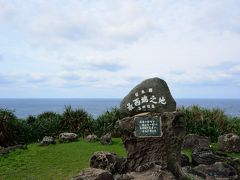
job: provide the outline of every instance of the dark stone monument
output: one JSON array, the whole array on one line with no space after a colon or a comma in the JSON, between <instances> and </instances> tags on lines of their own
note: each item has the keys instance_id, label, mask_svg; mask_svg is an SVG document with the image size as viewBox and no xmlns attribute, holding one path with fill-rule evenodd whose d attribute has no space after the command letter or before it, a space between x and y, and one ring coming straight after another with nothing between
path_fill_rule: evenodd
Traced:
<instances>
[{"instance_id":1,"label":"dark stone monument","mask_svg":"<svg viewBox=\"0 0 240 180\"><path fill-rule=\"evenodd\" d=\"M120 106L122 111L126 112L129 116L117 122L118 126L122 133L122 139L127 152L126 169L129 172L140 172L152 168L153 165L161 166L161 169L169 171L173 173L176 179L186 179L188 178L183 172L180 165L181 153L181 147L185 133L185 123L184 114L176 111L176 103L171 94L165 81L158 78L152 78L144 81L131 90L129 94L122 101Z\"/></svg>"},{"instance_id":2,"label":"dark stone monument","mask_svg":"<svg viewBox=\"0 0 240 180\"><path fill-rule=\"evenodd\" d=\"M144 81L132 89L129 93L122 101L120 105L120 108L126 113L130 115L135 115L144 112L157 112L161 113L166 112L171 112L176 111L176 103L172 96L168 87L165 81L161 79L157 78L152 78Z\"/></svg>"},{"instance_id":3,"label":"dark stone monument","mask_svg":"<svg viewBox=\"0 0 240 180\"><path fill-rule=\"evenodd\" d=\"M152 78L144 81L131 90L129 94L123 99L120 106L122 111L128 114L128 116L116 122L116 124L121 132L122 139L127 153L127 158L120 158L114 154L99 152L94 154L91 159L91 167L93 168L83 170L79 175L74 177L73 179L105 180L107 179L122 180L132 179L141 180L158 180L162 179L175 180L191 179L184 174L181 168L181 148L185 133L185 123L184 114L176 111L176 103L172 96L166 83L166 82L158 78Z\"/></svg>"}]
</instances>

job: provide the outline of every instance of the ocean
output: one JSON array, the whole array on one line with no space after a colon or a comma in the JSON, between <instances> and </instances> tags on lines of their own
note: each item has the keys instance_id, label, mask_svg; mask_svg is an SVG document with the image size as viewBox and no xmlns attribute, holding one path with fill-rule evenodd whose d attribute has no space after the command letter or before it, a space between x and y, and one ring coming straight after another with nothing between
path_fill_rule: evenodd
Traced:
<instances>
[{"instance_id":1,"label":"ocean","mask_svg":"<svg viewBox=\"0 0 240 180\"><path fill-rule=\"evenodd\" d=\"M0 101L0 108L8 109L14 111L15 115L19 118L25 118L30 115L37 115L43 112L50 111L59 113L63 112L66 106L70 105L74 108L80 108L84 109L89 113L95 118L100 115L107 110L109 110L114 107L118 107L122 99L66 99L68 98L60 99L56 98L52 99L8 99L2 98ZM202 107L211 109L212 108L219 108L224 110L227 115L234 116L240 116L240 99L175 99L178 107L182 106L186 107L194 105L198 105Z\"/></svg>"}]
</instances>

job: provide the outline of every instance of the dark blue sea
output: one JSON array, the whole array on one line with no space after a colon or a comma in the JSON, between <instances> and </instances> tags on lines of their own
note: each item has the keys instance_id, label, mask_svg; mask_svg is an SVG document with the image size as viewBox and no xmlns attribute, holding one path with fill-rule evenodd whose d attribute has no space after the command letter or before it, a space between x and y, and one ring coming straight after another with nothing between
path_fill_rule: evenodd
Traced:
<instances>
[{"instance_id":1,"label":"dark blue sea","mask_svg":"<svg viewBox=\"0 0 240 180\"><path fill-rule=\"evenodd\" d=\"M114 107L118 107L120 103L121 99L67 99L62 99L0 99L0 108L8 109L14 111L15 115L19 118L25 118L30 115L37 115L43 112L47 111L51 111L60 113L64 111L65 106L71 105L73 109L74 108L83 108L95 118L107 110L109 110ZM234 116L240 116L240 99L176 99L177 106L182 106L186 107L194 105L198 105L202 107L209 108L219 108L224 110L227 115Z\"/></svg>"}]
</instances>

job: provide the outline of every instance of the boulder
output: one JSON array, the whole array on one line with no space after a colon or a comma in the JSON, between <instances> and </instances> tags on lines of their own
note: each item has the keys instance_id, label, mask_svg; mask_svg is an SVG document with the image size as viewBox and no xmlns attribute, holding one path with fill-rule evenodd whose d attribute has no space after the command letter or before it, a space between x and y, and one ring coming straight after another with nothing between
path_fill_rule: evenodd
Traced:
<instances>
[{"instance_id":1,"label":"boulder","mask_svg":"<svg viewBox=\"0 0 240 180\"><path fill-rule=\"evenodd\" d=\"M208 165L214 164L216 162L221 162L226 160L228 158L224 156L221 156L217 154L212 150L209 148L197 148L193 150L192 155L192 164L196 166L197 165L203 164Z\"/></svg>"},{"instance_id":2,"label":"boulder","mask_svg":"<svg viewBox=\"0 0 240 180\"><path fill-rule=\"evenodd\" d=\"M159 78L152 78L150 79L144 80L144 81L136 86L130 91L128 95L125 96L120 105L121 110L129 115L133 116L134 115L145 112L156 112L160 113L165 112L171 112L176 111L176 103L171 94L167 84L165 81Z\"/></svg>"},{"instance_id":3,"label":"boulder","mask_svg":"<svg viewBox=\"0 0 240 180\"><path fill-rule=\"evenodd\" d=\"M236 171L238 175L239 178L240 176L240 159L228 159L230 160L226 161L227 164L233 167Z\"/></svg>"},{"instance_id":4,"label":"boulder","mask_svg":"<svg viewBox=\"0 0 240 180\"><path fill-rule=\"evenodd\" d=\"M115 175L114 176L114 180L130 180L134 179L134 177L128 174L117 174Z\"/></svg>"},{"instance_id":5,"label":"boulder","mask_svg":"<svg viewBox=\"0 0 240 180\"><path fill-rule=\"evenodd\" d=\"M230 134L224 134L226 135L219 136L218 140L218 144L219 144L221 150L227 152L240 152L240 137L237 135L233 133L228 133Z\"/></svg>"},{"instance_id":6,"label":"boulder","mask_svg":"<svg viewBox=\"0 0 240 180\"><path fill-rule=\"evenodd\" d=\"M112 144L112 138L110 133L106 133L108 134L103 135L100 139L101 144L105 145L109 145Z\"/></svg>"},{"instance_id":7,"label":"boulder","mask_svg":"<svg viewBox=\"0 0 240 180\"><path fill-rule=\"evenodd\" d=\"M87 168L82 171L76 176L72 177L71 180L114 180L113 177L113 176L109 171L101 169L91 168Z\"/></svg>"},{"instance_id":8,"label":"boulder","mask_svg":"<svg viewBox=\"0 0 240 180\"><path fill-rule=\"evenodd\" d=\"M144 180L176 180L175 176L169 171L167 170L163 170L161 166L157 165L155 165L150 168L150 169L144 171L138 172L131 172L127 173L127 177L129 177L129 179ZM122 178L121 180L123 180Z\"/></svg>"},{"instance_id":9,"label":"boulder","mask_svg":"<svg viewBox=\"0 0 240 180\"><path fill-rule=\"evenodd\" d=\"M125 158L122 158L117 155L113 153L107 152L95 152L91 158L90 161L90 167L94 168L98 168L102 169L107 170L113 174L119 173L121 174L125 172Z\"/></svg>"},{"instance_id":10,"label":"boulder","mask_svg":"<svg viewBox=\"0 0 240 180\"><path fill-rule=\"evenodd\" d=\"M84 139L88 142L94 142L98 140L98 137L95 135L89 135Z\"/></svg>"},{"instance_id":11,"label":"boulder","mask_svg":"<svg viewBox=\"0 0 240 180\"><path fill-rule=\"evenodd\" d=\"M188 175L189 179L190 180L190 179L193 180L203 180L203 177L202 177L197 174L193 172L192 173L192 168L194 167L189 166L185 166L183 167L182 168L183 172Z\"/></svg>"},{"instance_id":12,"label":"boulder","mask_svg":"<svg viewBox=\"0 0 240 180\"><path fill-rule=\"evenodd\" d=\"M65 132L67 133L61 133L59 136L59 141L62 142L69 142L76 141L78 139L78 135L74 133L69 133Z\"/></svg>"},{"instance_id":13,"label":"boulder","mask_svg":"<svg viewBox=\"0 0 240 180\"><path fill-rule=\"evenodd\" d=\"M180 158L182 168L184 166L189 166L190 165L190 161L188 156L184 154L181 154L181 160Z\"/></svg>"},{"instance_id":14,"label":"boulder","mask_svg":"<svg viewBox=\"0 0 240 180\"><path fill-rule=\"evenodd\" d=\"M134 180L132 179L141 180L176 180L176 179L172 173L167 170L163 170L160 165L154 165L154 166L147 170L140 172L129 172L125 174L118 174L112 175L109 171L101 169L93 168L89 168L85 169L78 174L78 175L71 178L71 180L116 180Z\"/></svg>"},{"instance_id":15,"label":"boulder","mask_svg":"<svg viewBox=\"0 0 240 180\"><path fill-rule=\"evenodd\" d=\"M224 179L222 178L233 180L237 180L238 178L238 176L236 170L231 166L223 162L217 162L211 165L206 165L202 164L191 169L189 173L199 176L205 179Z\"/></svg>"},{"instance_id":16,"label":"boulder","mask_svg":"<svg viewBox=\"0 0 240 180\"><path fill-rule=\"evenodd\" d=\"M201 136L194 134L189 134L185 136L182 146L182 149L188 149L203 148L209 148L210 142L209 138L202 136Z\"/></svg>"},{"instance_id":17,"label":"boulder","mask_svg":"<svg viewBox=\"0 0 240 180\"><path fill-rule=\"evenodd\" d=\"M40 144L42 146L47 146L51 144L56 144L56 142L53 137L49 136L45 136L42 140Z\"/></svg>"}]
</instances>

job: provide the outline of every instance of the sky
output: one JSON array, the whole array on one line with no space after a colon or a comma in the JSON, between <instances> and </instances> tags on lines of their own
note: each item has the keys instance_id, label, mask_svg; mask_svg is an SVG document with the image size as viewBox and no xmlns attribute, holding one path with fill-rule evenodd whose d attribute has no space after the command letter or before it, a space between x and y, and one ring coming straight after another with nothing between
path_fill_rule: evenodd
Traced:
<instances>
[{"instance_id":1,"label":"sky","mask_svg":"<svg viewBox=\"0 0 240 180\"><path fill-rule=\"evenodd\" d=\"M174 98L240 98L240 0L234 0L147 0L66 0L0 0L0 98L122 98L136 85L147 78L158 77L166 81Z\"/></svg>"}]
</instances>

